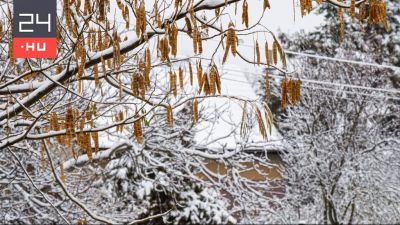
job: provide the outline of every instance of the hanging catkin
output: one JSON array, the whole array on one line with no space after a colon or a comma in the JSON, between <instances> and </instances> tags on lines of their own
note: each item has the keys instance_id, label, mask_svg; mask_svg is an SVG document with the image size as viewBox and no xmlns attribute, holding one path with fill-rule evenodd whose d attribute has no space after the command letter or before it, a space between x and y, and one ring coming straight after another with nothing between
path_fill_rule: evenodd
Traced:
<instances>
[{"instance_id":1,"label":"hanging catkin","mask_svg":"<svg viewBox=\"0 0 400 225\"><path fill-rule=\"evenodd\" d=\"M121 122L123 122L124 119L124 115L123 111L119 111L118 116L118 121ZM124 124L122 123L119 125L119 132L122 133L124 129Z\"/></svg>"},{"instance_id":2,"label":"hanging catkin","mask_svg":"<svg viewBox=\"0 0 400 225\"><path fill-rule=\"evenodd\" d=\"M146 27L146 16L145 3L143 2L141 2L136 9L136 33L137 37L142 37L140 36L144 34Z\"/></svg>"},{"instance_id":3,"label":"hanging catkin","mask_svg":"<svg viewBox=\"0 0 400 225\"><path fill-rule=\"evenodd\" d=\"M181 90L183 90L184 82L184 77L183 70L180 66L178 71L179 77L179 85Z\"/></svg>"},{"instance_id":4,"label":"hanging catkin","mask_svg":"<svg viewBox=\"0 0 400 225\"><path fill-rule=\"evenodd\" d=\"M185 17L186 28L187 28L189 36L190 35L192 35L193 30L191 22L189 18L187 17Z\"/></svg>"},{"instance_id":5,"label":"hanging catkin","mask_svg":"<svg viewBox=\"0 0 400 225\"><path fill-rule=\"evenodd\" d=\"M242 24L245 24L246 28L249 28L249 22L248 9L248 5L247 0L245 0L243 1L242 10Z\"/></svg>"},{"instance_id":6,"label":"hanging catkin","mask_svg":"<svg viewBox=\"0 0 400 225\"><path fill-rule=\"evenodd\" d=\"M170 73L170 92L173 93L174 97L178 96L177 95L177 80L176 73L172 71Z\"/></svg>"},{"instance_id":7,"label":"hanging catkin","mask_svg":"<svg viewBox=\"0 0 400 225\"><path fill-rule=\"evenodd\" d=\"M144 80L145 89L147 90L150 86L150 74L152 65L151 62L151 55L150 50L151 49L147 48L145 54L145 62L146 62L143 74Z\"/></svg>"},{"instance_id":8,"label":"hanging catkin","mask_svg":"<svg viewBox=\"0 0 400 225\"><path fill-rule=\"evenodd\" d=\"M209 73L209 85L210 91L208 92L212 95L215 95L216 93L216 75L214 70L213 67L212 67Z\"/></svg>"},{"instance_id":9,"label":"hanging catkin","mask_svg":"<svg viewBox=\"0 0 400 225\"><path fill-rule=\"evenodd\" d=\"M286 109L288 101L287 95L288 93L288 79L285 75L285 77L282 81L281 88L281 104L283 109Z\"/></svg>"},{"instance_id":10,"label":"hanging catkin","mask_svg":"<svg viewBox=\"0 0 400 225\"><path fill-rule=\"evenodd\" d=\"M51 116L50 129L54 130L55 131L59 131L60 129L59 121L58 120L57 113L53 112L52 112Z\"/></svg>"},{"instance_id":11,"label":"hanging catkin","mask_svg":"<svg viewBox=\"0 0 400 225\"><path fill-rule=\"evenodd\" d=\"M203 50L202 41L201 32L195 32L197 33L197 37L196 39L198 43L197 44L198 50L198 54L202 54Z\"/></svg>"},{"instance_id":12,"label":"hanging catkin","mask_svg":"<svg viewBox=\"0 0 400 225\"><path fill-rule=\"evenodd\" d=\"M217 67L214 65L216 78L216 87L219 94L221 94L221 81Z\"/></svg>"},{"instance_id":13,"label":"hanging catkin","mask_svg":"<svg viewBox=\"0 0 400 225\"><path fill-rule=\"evenodd\" d=\"M105 19L105 1L99 0L101 1L97 1L98 5L99 16L98 19L100 21L104 21ZM65 1L67 0L63 0Z\"/></svg>"},{"instance_id":14,"label":"hanging catkin","mask_svg":"<svg viewBox=\"0 0 400 225\"><path fill-rule=\"evenodd\" d=\"M229 28L228 34L230 37L230 41L231 53L234 55L232 56L236 56L237 44L238 44L237 42L237 38L235 29L233 23L231 23L230 30Z\"/></svg>"},{"instance_id":15,"label":"hanging catkin","mask_svg":"<svg viewBox=\"0 0 400 225\"><path fill-rule=\"evenodd\" d=\"M270 9L270 5L269 0L264 0L263 8L265 11L266 8Z\"/></svg>"},{"instance_id":16,"label":"hanging catkin","mask_svg":"<svg viewBox=\"0 0 400 225\"><path fill-rule=\"evenodd\" d=\"M168 105L166 109L167 117L167 126L171 128L173 127L173 111L171 105Z\"/></svg>"},{"instance_id":17,"label":"hanging catkin","mask_svg":"<svg viewBox=\"0 0 400 225\"><path fill-rule=\"evenodd\" d=\"M45 156L45 144L43 139L42 141L40 151L40 164L42 169L44 169L46 167Z\"/></svg>"},{"instance_id":18,"label":"hanging catkin","mask_svg":"<svg viewBox=\"0 0 400 225\"><path fill-rule=\"evenodd\" d=\"M275 65L277 64L278 60L278 44L276 40L273 42L273 60Z\"/></svg>"},{"instance_id":19,"label":"hanging catkin","mask_svg":"<svg viewBox=\"0 0 400 225\"><path fill-rule=\"evenodd\" d=\"M73 110L70 106L69 108L68 106L65 118L66 131L67 139L67 145L70 146L71 144L72 139L74 134L74 115Z\"/></svg>"},{"instance_id":20,"label":"hanging catkin","mask_svg":"<svg viewBox=\"0 0 400 225\"><path fill-rule=\"evenodd\" d=\"M197 64L197 78L199 89L201 89L203 84L202 75L203 77L203 71L201 63L201 60L199 60Z\"/></svg>"},{"instance_id":21,"label":"hanging catkin","mask_svg":"<svg viewBox=\"0 0 400 225\"><path fill-rule=\"evenodd\" d=\"M257 121L259 127L259 131L262 137L265 139L267 138L267 133L264 122L262 116L261 112L258 107L255 107L255 109Z\"/></svg>"},{"instance_id":22,"label":"hanging catkin","mask_svg":"<svg viewBox=\"0 0 400 225\"><path fill-rule=\"evenodd\" d=\"M189 60L189 69L190 81L190 85L193 86L193 70L191 62Z\"/></svg>"},{"instance_id":23,"label":"hanging catkin","mask_svg":"<svg viewBox=\"0 0 400 225\"><path fill-rule=\"evenodd\" d=\"M265 52L266 62L268 66L271 65L271 58L269 48L267 40L265 43Z\"/></svg>"},{"instance_id":24,"label":"hanging catkin","mask_svg":"<svg viewBox=\"0 0 400 225\"><path fill-rule=\"evenodd\" d=\"M142 129L141 118L140 119L137 115L135 118L134 127L134 134L136 139L138 143L142 144L144 140Z\"/></svg>"},{"instance_id":25,"label":"hanging catkin","mask_svg":"<svg viewBox=\"0 0 400 225\"><path fill-rule=\"evenodd\" d=\"M226 44L225 51L223 58L223 63L225 63L226 62L229 51L230 50L233 55L236 56L237 40L236 34L234 26L235 25L231 22L230 21L228 28L226 40Z\"/></svg>"},{"instance_id":26,"label":"hanging catkin","mask_svg":"<svg viewBox=\"0 0 400 225\"><path fill-rule=\"evenodd\" d=\"M193 100L192 109L192 117L193 123L197 123L199 118L198 106L198 102L197 99L195 99Z\"/></svg>"},{"instance_id":27,"label":"hanging catkin","mask_svg":"<svg viewBox=\"0 0 400 225\"><path fill-rule=\"evenodd\" d=\"M351 0L349 14L354 20L355 14L356 2L355 0Z\"/></svg>"},{"instance_id":28,"label":"hanging catkin","mask_svg":"<svg viewBox=\"0 0 400 225\"><path fill-rule=\"evenodd\" d=\"M277 40L276 43L276 44L278 51L281 61L281 62L283 66L284 67L286 68L287 66L286 57L283 49Z\"/></svg>"},{"instance_id":29,"label":"hanging catkin","mask_svg":"<svg viewBox=\"0 0 400 225\"><path fill-rule=\"evenodd\" d=\"M93 67L93 73L95 82L95 86L97 89L100 85L99 76L98 64L95 64Z\"/></svg>"},{"instance_id":30,"label":"hanging catkin","mask_svg":"<svg viewBox=\"0 0 400 225\"><path fill-rule=\"evenodd\" d=\"M255 49L256 61L257 65L260 65L260 50L259 45L257 40L256 39Z\"/></svg>"},{"instance_id":31,"label":"hanging catkin","mask_svg":"<svg viewBox=\"0 0 400 225\"><path fill-rule=\"evenodd\" d=\"M208 75L207 73L204 73L202 79L203 87L203 91L205 95L210 95L211 91ZM200 95L202 89L200 89L199 92Z\"/></svg>"},{"instance_id":32,"label":"hanging catkin","mask_svg":"<svg viewBox=\"0 0 400 225\"><path fill-rule=\"evenodd\" d=\"M177 45L178 29L176 25L176 23L174 23L168 31L169 33L169 42L171 49L171 53L175 58L177 54Z\"/></svg>"},{"instance_id":33,"label":"hanging catkin","mask_svg":"<svg viewBox=\"0 0 400 225\"><path fill-rule=\"evenodd\" d=\"M91 9L90 0L85 0L84 7L84 14L85 16L89 14L91 14Z\"/></svg>"},{"instance_id":34,"label":"hanging catkin","mask_svg":"<svg viewBox=\"0 0 400 225\"><path fill-rule=\"evenodd\" d=\"M192 40L194 53L197 54L198 52L198 42L197 37L198 39L198 35L197 33L199 32L196 27L193 29Z\"/></svg>"},{"instance_id":35,"label":"hanging catkin","mask_svg":"<svg viewBox=\"0 0 400 225\"><path fill-rule=\"evenodd\" d=\"M209 73L210 75L209 83L210 89L210 94L215 95L218 90L219 95L221 92L221 83L219 74L217 66L214 64L211 68Z\"/></svg>"}]
</instances>

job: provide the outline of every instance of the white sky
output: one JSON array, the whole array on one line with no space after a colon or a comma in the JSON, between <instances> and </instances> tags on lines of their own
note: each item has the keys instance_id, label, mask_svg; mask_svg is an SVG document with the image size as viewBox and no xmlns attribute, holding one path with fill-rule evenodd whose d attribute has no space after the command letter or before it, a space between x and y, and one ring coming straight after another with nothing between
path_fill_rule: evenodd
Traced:
<instances>
[{"instance_id":1,"label":"white sky","mask_svg":"<svg viewBox=\"0 0 400 225\"><path fill-rule=\"evenodd\" d=\"M323 22L323 18L314 14L310 14L304 17L301 17L300 12L298 5L298 0L270 0L271 9L266 11L265 18L261 22L270 29L275 32L280 28L282 32L286 33L298 31L302 29L309 31ZM254 4L253 4L248 7L258 7L262 4L260 0L253 0ZM294 1L296 6L294 13L293 6ZM254 9L257 10L257 8Z\"/></svg>"}]
</instances>

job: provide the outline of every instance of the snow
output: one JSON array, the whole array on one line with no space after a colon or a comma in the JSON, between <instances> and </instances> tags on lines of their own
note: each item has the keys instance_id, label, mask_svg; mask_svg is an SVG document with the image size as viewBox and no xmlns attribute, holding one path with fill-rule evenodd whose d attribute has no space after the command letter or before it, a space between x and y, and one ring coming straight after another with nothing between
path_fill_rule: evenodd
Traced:
<instances>
[{"instance_id":1,"label":"snow","mask_svg":"<svg viewBox=\"0 0 400 225\"><path fill-rule=\"evenodd\" d=\"M242 114L243 102L228 100L224 98L204 99L199 105L201 108L200 113L205 114L214 113L218 116L215 121L204 121L197 127L197 131L195 136L195 140L198 144L207 146L209 148L222 149L237 149L242 145L243 141L239 133ZM251 84L251 77L241 72L234 72L233 70L239 71L244 69L242 68L237 68L233 65L228 65L223 68L230 68L229 72L225 72L221 69L222 94L229 95L252 100L257 100L258 98ZM281 142L282 138L276 128L272 126L272 132L267 141L261 136L258 128L258 124L253 124L245 144L247 149L256 150L264 150L262 149L276 150L282 148ZM260 70L254 67L246 69L249 71Z\"/></svg>"},{"instance_id":2,"label":"snow","mask_svg":"<svg viewBox=\"0 0 400 225\"><path fill-rule=\"evenodd\" d=\"M151 191L154 187L152 182L143 180L139 185L137 192L136 190L136 194L138 198L139 199L143 199L147 196L150 195Z\"/></svg>"}]
</instances>

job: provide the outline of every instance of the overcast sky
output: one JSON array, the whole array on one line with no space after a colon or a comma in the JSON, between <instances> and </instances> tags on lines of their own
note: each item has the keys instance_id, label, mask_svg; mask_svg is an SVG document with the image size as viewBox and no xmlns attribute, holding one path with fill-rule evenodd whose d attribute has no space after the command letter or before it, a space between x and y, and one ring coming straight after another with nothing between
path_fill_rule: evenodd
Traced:
<instances>
[{"instance_id":1,"label":"overcast sky","mask_svg":"<svg viewBox=\"0 0 400 225\"><path fill-rule=\"evenodd\" d=\"M313 14L310 14L302 18L300 14L300 9L297 5L299 0L270 0L271 9L266 11L265 17L262 21L263 24L273 31L277 31L279 27L282 32L292 32L297 31L301 29L310 30L322 22L321 16L317 16ZM254 9L251 11L255 12L260 11L259 8L263 4L263 0L253 0L249 2L249 9ZM295 12L293 12L293 1L296 5Z\"/></svg>"}]
</instances>

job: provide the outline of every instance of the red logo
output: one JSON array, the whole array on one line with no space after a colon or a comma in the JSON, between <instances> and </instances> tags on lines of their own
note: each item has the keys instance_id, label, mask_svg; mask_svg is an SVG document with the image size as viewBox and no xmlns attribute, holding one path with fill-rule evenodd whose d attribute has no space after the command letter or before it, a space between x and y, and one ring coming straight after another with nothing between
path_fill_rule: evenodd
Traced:
<instances>
[{"instance_id":1,"label":"red logo","mask_svg":"<svg viewBox=\"0 0 400 225\"><path fill-rule=\"evenodd\" d=\"M19 0L14 0L13 38L14 58L56 58L57 54L56 22L56 8L57 0L37 0L33 1Z\"/></svg>"},{"instance_id":2,"label":"red logo","mask_svg":"<svg viewBox=\"0 0 400 225\"><path fill-rule=\"evenodd\" d=\"M56 58L57 54L57 39L55 38L14 38L13 44L14 52L14 57L17 58Z\"/></svg>"}]
</instances>

